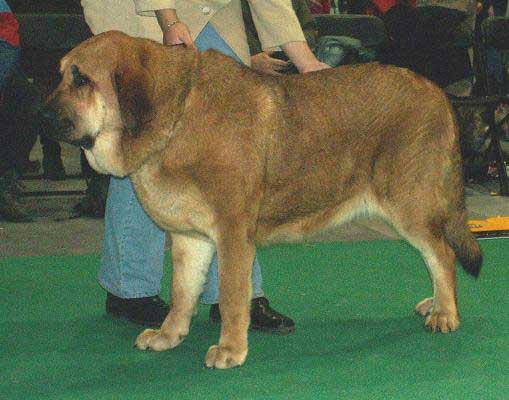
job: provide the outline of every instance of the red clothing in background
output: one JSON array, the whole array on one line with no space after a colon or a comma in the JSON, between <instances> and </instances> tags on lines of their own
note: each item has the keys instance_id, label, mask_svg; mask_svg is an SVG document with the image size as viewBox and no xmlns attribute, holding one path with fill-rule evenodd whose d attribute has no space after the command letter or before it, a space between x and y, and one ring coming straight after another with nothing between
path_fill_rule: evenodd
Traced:
<instances>
[{"instance_id":1,"label":"red clothing in background","mask_svg":"<svg viewBox=\"0 0 509 400\"><path fill-rule=\"evenodd\" d=\"M331 5L331 0L322 0L320 5L316 5L315 3L309 3L309 8L312 14L328 14L330 13Z\"/></svg>"},{"instance_id":2,"label":"red clothing in background","mask_svg":"<svg viewBox=\"0 0 509 400\"><path fill-rule=\"evenodd\" d=\"M391 8L397 4L405 1L397 0L371 0L371 2L375 8L374 13L377 14L384 14ZM408 1L409 4L415 7L416 5L416 0L412 0Z\"/></svg>"},{"instance_id":3,"label":"red clothing in background","mask_svg":"<svg viewBox=\"0 0 509 400\"><path fill-rule=\"evenodd\" d=\"M14 46L19 47L20 43L18 21L5 1L6 0L0 0L0 39Z\"/></svg>"}]
</instances>

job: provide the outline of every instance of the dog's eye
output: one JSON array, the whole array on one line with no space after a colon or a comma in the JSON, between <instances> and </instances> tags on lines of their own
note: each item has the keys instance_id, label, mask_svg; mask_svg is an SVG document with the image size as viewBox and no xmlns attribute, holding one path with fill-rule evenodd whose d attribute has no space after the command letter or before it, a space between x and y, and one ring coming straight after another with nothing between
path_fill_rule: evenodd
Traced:
<instances>
[{"instance_id":1,"label":"dog's eye","mask_svg":"<svg viewBox=\"0 0 509 400\"><path fill-rule=\"evenodd\" d=\"M74 65L72 66L71 67L71 71L73 78L73 82L74 86L79 88L90 83L90 79L85 75L80 72L78 67Z\"/></svg>"}]
</instances>

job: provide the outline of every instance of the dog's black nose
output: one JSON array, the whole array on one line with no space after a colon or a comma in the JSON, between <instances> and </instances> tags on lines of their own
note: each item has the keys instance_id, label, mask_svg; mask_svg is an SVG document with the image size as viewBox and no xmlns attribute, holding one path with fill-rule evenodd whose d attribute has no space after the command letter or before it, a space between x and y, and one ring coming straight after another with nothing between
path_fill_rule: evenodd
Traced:
<instances>
[{"instance_id":1,"label":"dog's black nose","mask_svg":"<svg viewBox=\"0 0 509 400\"><path fill-rule=\"evenodd\" d=\"M51 107L46 106L39 112L40 124L43 132L43 136L49 137L58 140L65 140L71 133L75 128L74 124L72 120L68 118L62 118L62 116Z\"/></svg>"}]
</instances>

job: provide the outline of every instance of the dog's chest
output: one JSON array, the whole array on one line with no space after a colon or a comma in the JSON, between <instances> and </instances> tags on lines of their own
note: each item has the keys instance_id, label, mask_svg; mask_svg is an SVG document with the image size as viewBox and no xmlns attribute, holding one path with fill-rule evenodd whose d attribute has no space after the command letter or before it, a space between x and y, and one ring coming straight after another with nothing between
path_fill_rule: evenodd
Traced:
<instances>
[{"instance_id":1,"label":"dog's chest","mask_svg":"<svg viewBox=\"0 0 509 400\"><path fill-rule=\"evenodd\" d=\"M160 227L169 232L180 233L210 237L215 236L212 228L214 219L211 210L207 205L198 189L184 179L179 179L161 173L160 169L153 166L147 165L131 176L136 193L142 205L147 213Z\"/></svg>"}]
</instances>

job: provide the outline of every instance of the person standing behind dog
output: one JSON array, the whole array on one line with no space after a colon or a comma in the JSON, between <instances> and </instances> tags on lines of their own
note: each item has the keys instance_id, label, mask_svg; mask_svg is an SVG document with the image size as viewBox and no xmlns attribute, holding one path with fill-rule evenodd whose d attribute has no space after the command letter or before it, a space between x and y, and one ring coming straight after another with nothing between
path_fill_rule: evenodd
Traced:
<instances>
[{"instance_id":1,"label":"person standing behind dog","mask_svg":"<svg viewBox=\"0 0 509 400\"><path fill-rule=\"evenodd\" d=\"M2 125L0 131L0 217L9 221L18 222L31 222L31 217L20 200L21 187L15 171L17 152L19 145L19 139L11 121L9 120L6 106L9 102L5 90L11 82L19 66L20 42L18 27L18 22L5 0L0 0L0 121Z\"/></svg>"},{"instance_id":2,"label":"person standing behind dog","mask_svg":"<svg viewBox=\"0 0 509 400\"><path fill-rule=\"evenodd\" d=\"M126 316L129 320L146 325L157 325L163 322L170 308L159 297L165 245L165 233L147 216L137 199L129 179L111 178L105 217L105 236L98 282L107 292L106 309L108 313L120 316ZM110 30L120 30L132 36L145 37L170 45L183 44L200 50L215 49L249 66L250 57L239 0L189 1L161 0L134 0L134 3L118 0L81 0L86 20L94 34ZM255 1L250 2L258 32L264 49L271 50L282 48L301 73L330 67L316 59L307 44L289 0L268 0L263 2ZM266 331L285 332L293 330L295 322L272 309L263 294L260 267L255 259L252 276L253 284L253 296L250 327ZM211 304L210 319L217 322L220 318L218 306L218 274L217 257L215 257L209 271L208 279L201 300L204 304Z\"/></svg>"}]
</instances>

